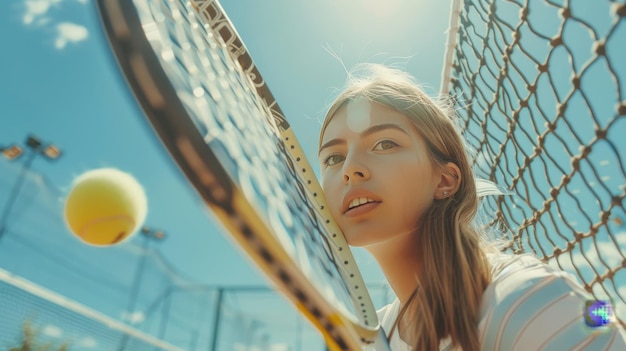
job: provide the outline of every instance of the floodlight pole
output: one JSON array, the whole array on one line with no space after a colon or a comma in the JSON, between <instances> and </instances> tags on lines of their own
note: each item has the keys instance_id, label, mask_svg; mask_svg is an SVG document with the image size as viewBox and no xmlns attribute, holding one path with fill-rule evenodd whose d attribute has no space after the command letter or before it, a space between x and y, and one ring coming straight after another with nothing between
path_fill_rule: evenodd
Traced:
<instances>
[{"instance_id":1,"label":"floodlight pole","mask_svg":"<svg viewBox=\"0 0 626 351\"><path fill-rule=\"evenodd\" d=\"M17 180L13 187L6 203L4 209L0 218L0 241L5 233L7 224L8 216L13 206L15 201L18 197L20 191L26 177L26 175L36 155L35 153L31 153L25 161Z\"/></svg>"},{"instance_id":2,"label":"floodlight pole","mask_svg":"<svg viewBox=\"0 0 626 351\"><path fill-rule=\"evenodd\" d=\"M302 349L302 316L296 313L296 343L295 348L296 346L296 351L301 351Z\"/></svg>"},{"instance_id":3,"label":"floodlight pole","mask_svg":"<svg viewBox=\"0 0 626 351\"><path fill-rule=\"evenodd\" d=\"M135 307L143 275L146 260L148 252L148 247L151 240L162 240L165 238L165 234L161 231L156 231L148 227L143 227L140 232L144 238L142 245L142 255L138 262L132 284L131 292L126 311L131 318L131 324L132 322L132 317L135 311ZM118 349L121 351L125 349L128 339L128 334L125 333L122 338Z\"/></svg>"},{"instance_id":4,"label":"floodlight pole","mask_svg":"<svg viewBox=\"0 0 626 351\"><path fill-rule=\"evenodd\" d=\"M162 306L162 313L160 321L159 336L160 339L164 340L167 327L167 323L169 320L169 315L171 307L172 294L175 291L173 286L170 286L167 291L166 295L164 296Z\"/></svg>"},{"instance_id":5,"label":"floodlight pole","mask_svg":"<svg viewBox=\"0 0 626 351\"><path fill-rule=\"evenodd\" d=\"M17 198L33 162L36 156L42 156L49 160L56 160L61 154L61 152L55 145L51 144L44 148L42 146L42 142L36 137L31 135L26 139L26 144L31 150L23 164L17 180L13 187L0 217L0 241L6 232L8 217ZM13 146L13 147L0 150L10 160L20 157L23 152L19 146ZM11 151L10 158L8 152L6 152L7 150Z\"/></svg>"},{"instance_id":6,"label":"floodlight pole","mask_svg":"<svg viewBox=\"0 0 626 351\"><path fill-rule=\"evenodd\" d=\"M217 349L219 333L219 329L221 320L222 306L224 288L218 287L216 299L216 309L213 322L212 340L211 345L210 351L216 351Z\"/></svg>"}]
</instances>

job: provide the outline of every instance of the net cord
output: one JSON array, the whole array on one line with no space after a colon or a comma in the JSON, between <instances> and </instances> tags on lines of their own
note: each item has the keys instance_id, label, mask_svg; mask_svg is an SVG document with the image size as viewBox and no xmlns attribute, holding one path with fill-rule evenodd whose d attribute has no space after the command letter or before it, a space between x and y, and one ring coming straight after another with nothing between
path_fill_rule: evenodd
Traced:
<instances>
[{"instance_id":1,"label":"net cord","mask_svg":"<svg viewBox=\"0 0 626 351\"><path fill-rule=\"evenodd\" d=\"M33 295L81 315L101 323L111 329L116 330L164 350L171 351L181 351L183 350L164 341L155 338L114 320L99 312L93 310L77 302L64 297L21 277L0 268L0 280L27 292Z\"/></svg>"}]
</instances>

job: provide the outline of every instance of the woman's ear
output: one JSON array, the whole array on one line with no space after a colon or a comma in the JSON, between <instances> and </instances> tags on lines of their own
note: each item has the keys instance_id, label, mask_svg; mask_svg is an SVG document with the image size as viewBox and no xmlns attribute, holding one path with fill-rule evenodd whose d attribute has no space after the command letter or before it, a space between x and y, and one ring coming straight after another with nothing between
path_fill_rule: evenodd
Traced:
<instances>
[{"instance_id":1,"label":"woman's ear","mask_svg":"<svg viewBox=\"0 0 626 351\"><path fill-rule=\"evenodd\" d=\"M461 173L459 168L455 163L449 162L444 165L441 173L441 177L435 193L435 199L443 199L452 197L458 190L460 186L461 182Z\"/></svg>"}]
</instances>

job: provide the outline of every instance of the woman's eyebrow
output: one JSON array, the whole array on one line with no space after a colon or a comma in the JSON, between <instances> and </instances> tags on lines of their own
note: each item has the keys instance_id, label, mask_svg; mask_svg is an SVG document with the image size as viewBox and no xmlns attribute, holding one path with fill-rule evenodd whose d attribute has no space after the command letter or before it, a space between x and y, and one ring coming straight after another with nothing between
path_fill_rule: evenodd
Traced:
<instances>
[{"instance_id":1,"label":"woman's eyebrow","mask_svg":"<svg viewBox=\"0 0 626 351\"><path fill-rule=\"evenodd\" d=\"M318 152L318 156L320 155L322 151L326 148L340 144L345 144L345 141L342 139L333 139L329 141L321 146Z\"/></svg>"},{"instance_id":2,"label":"woman's eyebrow","mask_svg":"<svg viewBox=\"0 0 626 351\"><path fill-rule=\"evenodd\" d=\"M362 137L363 136L367 136L383 130L390 129L394 129L400 131L408 136L409 135L404 128L401 127L396 124L390 123L386 123L388 124L381 124L372 126L360 133Z\"/></svg>"},{"instance_id":3,"label":"woman's eyebrow","mask_svg":"<svg viewBox=\"0 0 626 351\"><path fill-rule=\"evenodd\" d=\"M379 132L383 130L392 129L400 131L408 136L409 135L404 128L392 123L387 123L385 124L381 124L372 126L360 133L360 136L368 136L375 133ZM321 146L319 150L318 155L326 148L337 145L346 143L343 139L332 139Z\"/></svg>"}]
</instances>

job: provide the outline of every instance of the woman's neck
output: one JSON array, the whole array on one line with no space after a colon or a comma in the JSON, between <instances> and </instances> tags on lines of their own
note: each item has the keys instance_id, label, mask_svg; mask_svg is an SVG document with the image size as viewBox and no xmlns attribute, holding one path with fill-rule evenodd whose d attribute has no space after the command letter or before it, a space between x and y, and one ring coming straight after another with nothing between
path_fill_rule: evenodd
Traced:
<instances>
[{"instance_id":1,"label":"woman's neck","mask_svg":"<svg viewBox=\"0 0 626 351\"><path fill-rule=\"evenodd\" d=\"M416 233L409 233L405 235L398 235L387 241L366 247L366 249L376 260L387 280L402 304L405 304L417 287L418 278L421 274L421 256L418 250L419 246Z\"/></svg>"}]
</instances>

